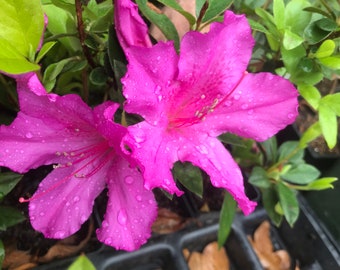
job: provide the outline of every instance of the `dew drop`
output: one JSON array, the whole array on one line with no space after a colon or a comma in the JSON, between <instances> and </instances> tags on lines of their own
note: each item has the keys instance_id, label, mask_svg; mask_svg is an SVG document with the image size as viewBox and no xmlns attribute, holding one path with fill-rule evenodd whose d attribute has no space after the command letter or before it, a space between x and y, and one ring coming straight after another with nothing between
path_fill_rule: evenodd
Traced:
<instances>
[{"instance_id":1,"label":"dew drop","mask_svg":"<svg viewBox=\"0 0 340 270\"><path fill-rule=\"evenodd\" d=\"M104 242L106 245L111 245L112 243L113 242L111 237L107 238L104 240Z\"/></svg>"},{"instance_id":2,"label":"dew drop","mask_svg":"<svg viewBox=\"0 0 340 270\"><path fill-rule=\"evenodd\" d=\"M164 178L164 182L168 187L171 183L171 181L170 180L166 178L165 180Z\"/></svg>"},{"instance_id":3,"label":"dew drop","mask_svg":"<svg viewBox=\"0 0 340 270\"><path fill-rule=\"evenodd\" d=\"M33 136L31 132L28 132L25 134L26 138L32 138Z\"/></svg>"},{"instance_id":4,"label":"dew drop","mask_svg":"<svg viewBox=\"0 0 340 270\"><path fill-rule=\"evenodd\" d=\"M240 99L240 95L239 94L235 94L234 98L235 100L239 100Z\"/></svg>"},{"instance_id":5,"label":"dew drop","mask_svg":"<svg viewBox=\"0 0 340 270\"><path fill-rule=\"evenodd\" d=\"M45 213L44 212L40 212L39 214L41 217L45 216Z\"/></svg>"},{"instance_id":6,"label":"dew drop","mask_svg":"<svg viewBox=\"0 0 340 270\"><path fill-rule=\"evenodd\" d=\"M132 184L134 182L134 178L131 176L126 176L125 179L124 178L126 184Z\"/></svg>"},{"instance_id":7,"label":"dew drop","mask_svg":"<svg viewBox=\"0 0 340 270\"><path fill-rule=\"evenodd\" d=\"M287 115L288 119L292 119L294 116L294 114L290 113L289 115L288 113L288 117Z\"/></svg>"},{"instance_id":8,"label":"dew drop","mask_svg":"<svg viewBox=\"0 0 340 270\"><path fill-rule=\"evenodd\" d=\"M105 228L109 227L109 224L105 219L102 223L102 227Z\"/></svg>"},{"instance_id":9,"label":"dew drop","mask_svg":"<svg viewBox=\"0 0 340 270\"><path fill-rule=\"evenodd\" d=\"M197 146L196 147L196 148L200 153L205 155L208 154L208 149L205 147L207 146L201 145Z\"/></svg>"},{"instance_id":10,"label":"dew drop","mask_svg":"<svg viewBox=\"0 0 340 270\"><path fill-rule=\"evenodd\" d=\"M252 115L254 112L254 110L252 109L250 110L248 110L248 115Z\"/></svg>"},{"instance_id":11,"label":"dew drop","mask_svg":"<svg viewBox=\"0 0 340 270\"><path fill-rule=\"evenodd\" d=\"M141 200L142 202L142 196L138 195L136 196L136 200L140 202Z\"/></svg>"},{"instance_id":12,"label":"dew drop","mask_svg":"<svg viewBox=\"0 0 340 270\"><path fill-rule=\"evenodd\" d=\"M75 196L73 199L73 201L74 203L79 202L80 199L79 196Z\"/></svg>"},{"instance_id":13,"label":"dew drop","mask_svg":"<svg viewBox=\"0 0 340 270\"><path fill-rule=\"evenodd\" d=\"M244 103L246 104L244 104L240 107L244 110L246 110L248 108L248 104Z\"/></svg>"},{"instance_id":14,"label":"dew drop","mask_svg":"<svg viewBox=\"0 0 340 270\"><path fill-rule=\"evenodd\" d=\"M61 239L59 238L64 238L66 234L64 231L57 231L56 233L55 231L54 238Z\"/></svg>"},{"instance_id":15,"label":"dew drop","mask_svg":"<svg viewBox=\"0 0 340 270\"><path fill-rule=\"evenodd\" d=\"M118 211L118 213L117 220L120 225L125 225L127 222L127 214L125 209L122 209Z\"/></svg>"}]
</instances>

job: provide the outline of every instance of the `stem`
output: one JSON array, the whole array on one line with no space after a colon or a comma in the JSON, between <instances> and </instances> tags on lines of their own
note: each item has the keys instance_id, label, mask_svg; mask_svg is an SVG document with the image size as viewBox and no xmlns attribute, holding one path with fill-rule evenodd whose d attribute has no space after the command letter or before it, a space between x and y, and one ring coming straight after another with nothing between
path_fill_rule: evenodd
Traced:
<instances>
[{"instance_id":1,"label":"stem","mask_svg":"<svg viewBox=\"0 0 340 270\"><path fill-rule=\"evenodd\" d=\"M194 30L198 30L200 27L201 22L205 13L208 8L209 4L208 1L206 1L203 6L201 10L198 19L197 17L196 25L196 29Z\"/></svg>"},{"instance_id":2,"label":"stem","mask_svg":"<svg viewBox=\"0 0 340 270\"><path fill-rule=\"evenodd\" d=\"M84 68L82 71L82 75L81 73L82 79L82 95L83 99L87 104L89 95L88 79L87 68Z\"/></svg>"},{"instance_id":3,"label":"stem","mask_svg":"<svg viewBox=\"0 0 340 270\"><path fill-rule=\"evenodd\" d=\"M300 149L301 151L301 149L298 145L289 155L282 160L274 164L269 168L268 168L267 172L269 172L273 171L278 167L282 166L289 161L289 159L293 157Z\"/></svg>"},{"instance_id":4,"label":"stem","mask_svg":"<svg viewBox=\"0 0 340 270\"><path fill-rule=\"evenodd\" d=\"M90 66L93 68L96 66L91 55L89 50L85 43L86 36L84 28L84 25L82 17L82 5L81 0L75 0L76 13L77 17L77 27L79 35L79 37L83 52Z\"/></svg>"}]
</instances>

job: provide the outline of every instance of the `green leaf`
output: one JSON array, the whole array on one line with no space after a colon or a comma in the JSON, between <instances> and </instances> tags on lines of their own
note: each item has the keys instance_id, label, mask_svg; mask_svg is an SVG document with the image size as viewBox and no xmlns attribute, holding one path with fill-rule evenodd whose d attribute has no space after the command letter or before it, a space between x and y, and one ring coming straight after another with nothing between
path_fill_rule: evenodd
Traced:
<instances>
[{"instance_id":1,"label":"green leaf","mask_svg":"<svg viewBox=\"0 0 340 270\"><path fill-rule=\"evenodd\" d=\"M202 198L203 192L203 180L202 175L200 169L192 165L191 163L187 162L183 163L179 162L176 162L173 169L174 174L175 178L183 184L186 188Z\"/></svg>"},{"instance_id":2,"label":"green leaf","mask_svg":"<svg viewBox=\"0 0 340 270\"><path fill-rule=\"evenodd\" d=\"M96 269L92 262L84 255L80 255L68 268L68 270L85 270L83 269L90 270L96 270Z\"/></svg>"},{"instance_id":3,"label":"green leaf","mask_svg":"<svg viewBox=\"0 0 340 270\"><path fill-rule=\"evenodd\" d=\"M326 141L329 148L332 149L336 145L337 141L337 127L338 129L337 123L337 119L336 114L332 109L320 102L319 109L319 119L322 132L323 135Z\"/></svg>"},{"instance_id":4,"label":"green leaf","mask_svg":"<svg viewBox=\"0 0 340 270\"><path fill-rule=\"evenodd\" d=\"M285 9L285 5L283 0L274 0L273 3L273 12L275 23L278 29L280 30L284 28L284 23Z\"/></svg>"},{"instance_id":5,"label":"green leaf","mask_svg":"<svg viewBox=\"0 0 340 270\"><path fill-rule=\"evenodd\" d=\"M332 55L334 51L336 46L334 41L329 39L327 40L325 40L320 46L316 52L315 55L316 58L324 58Z\"/></svg>"},{"instance_id":6,"label":"green leaf","mask_svg":"<svg viewBox=\"0 0 340 270\"><path fill-rule=\"evenodd\" d=\"M271 184L270 185L270 180L267 175L267 172L261 167L255 166L252 171L248 181L253 185L258 187L265 188L269 188Z\"/></svg>"},{"instance_id":7,"label":"green leaf","mask_svg":"<svg viewBox=\"0 0 340 270\"><path fill-rule=\"evenodd\" d=\"M308 184L316 179L320 176L320 171L313 166L308 164L298 164L300 165L294 167L280 176L283 178L283 179L295 184L303 185Z\"/></svg>"},{"instance_id":8,"label":"green leaf","mask_svg":"<svg viewBox=\"0 0 340 270\"><path fill-rule=\"evenodd\" d=\"M226 193L220 214L219 228L218 233L218 243L219 247L222 247L225 243L231 230L232 225L236 211L237 203L229 193Z\"/></svg>"},{"instance_id":9,"label":"green leaf","mask_svg":"<svg viewBox=\"0 0 340 270\"><path fill-rule=\"evenodd\" d=\"M2 269L1 267L3 263L5 256L5 249L2 241L1 240L0 238L0 270Z\"/></svg>"},{"instance_id":10,"label":"green leaf","mask_svg":"<svg viewBox=\"0 0 340 270\"><path fill-rule=\"evenodd\" d=\"M63 72L70 71L75 71L83 69L86 66L87 62L85 61L81 61L80 58L74 57L69 57L71 58L64 59L56 63L49 65L46 69L43 78L43 83L45 87L48 92L52 90L56 82L56 78Z\"/></svg>"},{"instance_id":11,"label":"green leaf","mask_svg":"<svg viewBox=\"0 0 340 270\"><path fill-rule=\"evenodd\" d=\"M269 188L267 189L263 189L262 192L262 201L263 205L271 220L276 226L279 226L281 223L283 218L275 209L276 206L278 202L278 198L276 190L272 189L274 188Z\"/></svg>"},{"instance_id":12,"label":"green leaf","mask_svg":"<svg viewBox=\"0 0 340 270\"><path fill-rule=\"evenodd\" d=\"M195 10L196 18L198 18L200 14L203 7L207 0L196 0L196 8Z\"/></svg>"},{"instance_id":13,"label":"green leaf","mask_svg":"<svg viewBox=\"0 0 340 270\"><path fill-rule=\"evenodd\" d=\"M321 136L322 132L321 127L319 122L316 122L307 129L302 135L299 142L299 147L302 149L307 147L309 143L318 137Z\"/></svg>"},{"instance_id":14,"label":"green leaf","mask_svg":"<svg viewBox=\"0 0 340 270\"><path fill-rule=\"evenodd\" d=\"M304 31L304 36L307 41L311 44L315 44L318 43L329 36L332 32L323 30L319 28L317 21L315 21L308 25Z\"/></svg>"},{"instance_id":15,"label":"green leaf","mask_svg":"<svg viewBox=\"0 0 340 270\"><path fill-rule=\"evenodd\" d=\"M319 103L321 99L321 95L318 89L312 85L303 84L299 84L298 86L298 90L301 95L313 108L313 109L317 110Z\"/></svg>"},{"instance_id":16,"label":"green leaf","mask_svg":"<svg viewBox=\"0 0 340 270\"><path fill-rule=\"evenodd\" d=\"M268 31L263 25L256 21L249 18L247 18L248 22L250 25L252 29L253 30L258 31L264 33L268 33Z\"/></svg>"},{"instance_id":17,"label":"green leaf","mask_svg":"<svg viewBox=\"0 0 340 270\"><path fill-rule=\"evenodd\" d=\"M322 98L322 104L329 107L330 108L335 112L337 116L340 116L340 93L334 93L336 94L331 94L327 95Z\"/></svg>"},{"instance_id":18,"label":"green leaf","mask_svg":"<svg viewBox=\"0 0 340 270\"><path fill-rule=\"evenodd\" d=\"M286 50L291 50L297 47L304 42L304 38L303 38L287 29L284 32L283 41L283 45Z\"/></svg>"},{"instance_id":19,"label":"green leaf","mask_svg":"<svg viewBox=\"0 0 340 270\"><path fill-rule=\"evenodd\" d=\"M338 70L340 70L340 57L338 56L329 56L331 57L322 58L318 60L321 62L322 66L323 65L331 69Z\"/></svg>"},{"instance_id":20,"label":"green leaf","mask_svg":"<svg viewBox=\"0 0 340 270\"><path fill-rule=\"evenodd\" d=\"M291 162L292 163L299 163L303 162L303 159L304 153L303 149L299 149L299 142L297 141L287 141L280 145L278 152L278 157L279 155L278 161L281 161L287 159L287 161Z\"/></svg>"},{"instance_id":21,"label":"green leaf","mask_svg":"<svg viewBox=\"0 0 340 270\"><path fill-rule=\"evenodd\" d=\"M21 212L16 209L12 207L2 206L0 206L0 231L5 231L7 228L23 221L26 219Z\"/></svg>"},{"instance_id":22,"label":"green leaf","mask_svg":"<svg viewBox=\"0 0 340 270\"><path fill-rule=\"evenodd\" d=\"M172 8L178 12L186 18L191 26L195 24L196 23L196 19L193 15L186 11L174 0L156 0L159 2L167 6Z\"/></svg>"},{"instance_id":23,"label":"green leaf","mask_svg":"<svg viewBox=\"0 0 340 270\"><path fill-rule=\"evenodd\" d=\"M272 164L275 162L276 162L277 154L277 141L275 136L272 137L265 141L260 143L262 146L265 152L265 155L267 163Z\"/></svg>"},{"instance_id":24,"label":"green leaf","mask_svg":"<svg viewBox=\"0 0 340 270\"><path fill-rule=\"evenodd\" d=\"M209 4L207 9L202 19L202 23L204 23L212 20L222 13L232 4L233 0L209 0Z\"/></svg>"},{"instance_id":25,"label":"green leaf","mask_svg":"<svg viewBox=\"0 0 340 270\"><path fill-rule=\"evenodd\" d=\"M305 0L292 0L287 3L287 4L285 8L285 13L284 17L285 21L285 30L289 29L291 32L300 36L303 34L305 29L310 22L313 15L309 12L303 11L303 9L309 6L311 6L310 5L309 1Z\"/></svg>"},{"instance_id":26,"label":"green leaf","mask_svg":"<svg viewBox=\"0 0 340 270\"><path fill-rule=\"evenodd\" d=\"M175 47L178 51L179 47L179 37L177 31L175 27L168 17L163 14L159 14L152 10L147 6L147 0L136 0L136 4L137 3L140 10L147 19L158 27L162 32L168 40L173 40L174 42Z\"/></svg>"},{"instance_id":27,"label":"green leaf","mask_svg":"<svg viewBox=\"0 0 340 270\"><path fill-rule=\"evenodd\" d=\"M89 79L91 83L98 86L102 86L106 84L108 77L107 73L106 73L104 68L102 67L95 67L91 72L89 76Z\"/></svg>"},{"instance_id":28,"label":"green leaf","mask_svg":"<svg viewBox=\"0 0 340 270\"><path fill-rule=\"evenodd\" d=\"M39 63L42 58L47 54L56 43L57 42L48 42L44 44L38 54L35 60L35 63Z\"/></svg>"},{"instance_id":29,"label":"green leaf","mask_svg":"<svg viewBox=\"0 0 340 270\"><path fill-rule=\"evenodd\" d=\"M1 50L4 50L3 45L3 41L7 41L5 43L13 45L18 53L18 60L19 56L28 58L31 50L36 51L43 33L44 24L44 20L42 8L40 0L33 0L29 1L21 0L0 0L0 38Z\"/></svg>"},{"instance_id":30,"label":"green leaf","mask_svg":"<svg viewBox=\"0 0 340 270\"><path fill-rule=\"evenodd\" d=\"M22 175L10 172L6 172L4 173L0 173L0 200L11 191L22 178L23 177Z\"/></svg>"},{"instance_id":31,"label":"green leaf","mask_svg":"<svg viewBox=\"0 0 340 270\"><path fill-rule=\"evenodd\" d=\"M308 184L306 187L307 190L322 190L332 188L333 190L334 186L331 184L339 179L335 178L337 177L324 177L326 178L321 178L314 181Z\"/></svg>"},{"instance_id":32,"label":"green leaf","mask_svg":"<svg viewBox=\"0 0 340 270\"><path fill-rule=\"evenodd\" d=\"M338 27L337 23L333 20L328 18L323 18L317 21L316 20L316 25L321 29L325 31L330 31L328 32L336 31Z\"/></svg>"},{"instance_id":33,"label":"green leaf","mask_svg":"<svg viewBox=\"0 0 340 270\"><path fill-rule=\"evenodd\" d=\"M281 182L279 182L277 186L278 194L279 198L279 202L282 209L285 217L290 226L293 227L293 226L297 219L299 215L299 204L297 199L296 192L287 187L286 185Z\"/></svg>"},{"instance_id":34,"label":"green leaf","mask_svg":"<svg viewBox=\"0 0 340 270\"><path fill-rule=\"evenodd\" d=\"M307 7L302 10L307 11L313 13L317 13L322 15L326 17L332 18L332 16L323 10L319 8L315 7L314 7L310 6L312 7Z\"/></svg>"}]
</instances>

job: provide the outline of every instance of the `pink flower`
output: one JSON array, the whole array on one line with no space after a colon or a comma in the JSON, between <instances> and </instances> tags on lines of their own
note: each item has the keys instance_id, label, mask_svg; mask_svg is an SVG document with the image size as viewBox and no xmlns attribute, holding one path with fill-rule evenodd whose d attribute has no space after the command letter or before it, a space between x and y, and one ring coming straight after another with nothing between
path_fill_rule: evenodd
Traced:
<instances>
[{"instance_id":1,"label":"pink flower","mask_svg":"<svg viewBox=\"0 0 340 270\"><path fill-rule=\"evenodd\" d=\"M127 73L123 80L126 112L140 114L146 120L128 128L130 136L125 137L125 143L129 146L132 156L137 159L144 176L146 188L160 187L171 193L181 194L174 181L170 170L176 161L188 161L204 170L209 175L213 186L228 190L234 197L245 214L252 212L256 205L247 198L244 191L242 174L238 166L229 153L216 137L223 133L228 132L260 141L266 140L294 121L297 114L297 91L289 81L269 73L247 74L246 69L250 59L254 42L249 24L244 16L227 11L223 23L212 23L210 31L206 34L193 31L187 33L181 41L180 56L176 52L172 42L161 42L151 48L132 46L125 49L129 64Z\"/></svg>"},{"instance_id":2,"label":"pink flower","mask_svg":"<svg viewBox=\"0 0 340 270\"><path fill-rule=\"evenodd\" d=\"M152 192L144 189L142 176L138 170L130 167L130 158L123 153L120 147L121 139L128 132L126 128L113 122L113 116L119 105L108 101L91 110L77 95L60 96L46 93L34 73L30 73L18 78L18 90L21 110L14 121L10 126L0 126L0 165L8 167L15 171L22 173L45 164L55 164L54 169L41 183L32 198L23 201L29 201L29 213L32 226L47 237L54 238L64 238L76 232L91 214L95 198L107 187L109 197L106 214L101 226L96 232L99 240L118 249L131 250L138 249L151 235L151 226L157 215L156 203Z\"/></svg>"}]
</instances>

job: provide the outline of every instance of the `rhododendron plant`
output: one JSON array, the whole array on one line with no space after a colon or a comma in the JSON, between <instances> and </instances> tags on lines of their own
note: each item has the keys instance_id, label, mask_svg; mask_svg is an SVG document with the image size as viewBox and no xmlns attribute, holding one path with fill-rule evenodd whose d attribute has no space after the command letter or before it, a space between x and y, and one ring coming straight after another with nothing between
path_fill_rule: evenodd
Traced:
<instances>
[{"instance_id":1,"label":"rhododendron plant","mask_svg":"<svg viewBox=\"0 0 340 270\"><path fill-rule=\"evenodd\" d=\"M28 199L21 198L22 202L29 201L29 213L31 222L34 228L50 238L64 238L76 232L91 214L95 198L107 187L109 199L105 216L101 226L96 232L99 240L118 249L131 250L137 249L149 238L151 231L151 226L157 214L155 200L152 192L144 189L142 176L138 170L130 167L130 158L123 153L120 148L121 138L126 134L127 128L113 122L113 116L119 105L108 101L92 109L83 102L78 95L71 95L60 96L53 94L47 94L34 73L17 76L20 111L11 126L0 126L0 165L8 167L17 172L24 173L30 169L49 164L54 164L54 169L41 183L33 196Z\"/></svg>"},{"instance_id":2,"label":"rhododendron plant","mask_svg":"<svg viewBox=\"0 0 340 270\"><path fill-rule=\"evenodd\" d=\"M150 189L160 187L171 193L181 194L172 177L171 169L176 161L190 162L204 170L210 177L212 183L215 187L224 188L232 194L245 214L251 213L257 203L249 201L244 192L242 175L239 167L217 137L224 132L228 132L262 141L272 136L287 125L293 122L297 114L297 92L293 85L287 80L269 73L249 74L246 69L250 59L254 42L249 24L244 16L227 11L223 23L212 23L209 33L204 34L194 31L189 32L182 38L179 56L177 54L172 41L164 43L160 42L151 48L123 44L128 61L128 71L122 81L124 86L123 93L126 98L125 110L130 113L140 114L145 120L129 128L129 134L124 140L132 152L131 155L138 160L145 179L145 186Z\"/></svg>"}]
</instances>

